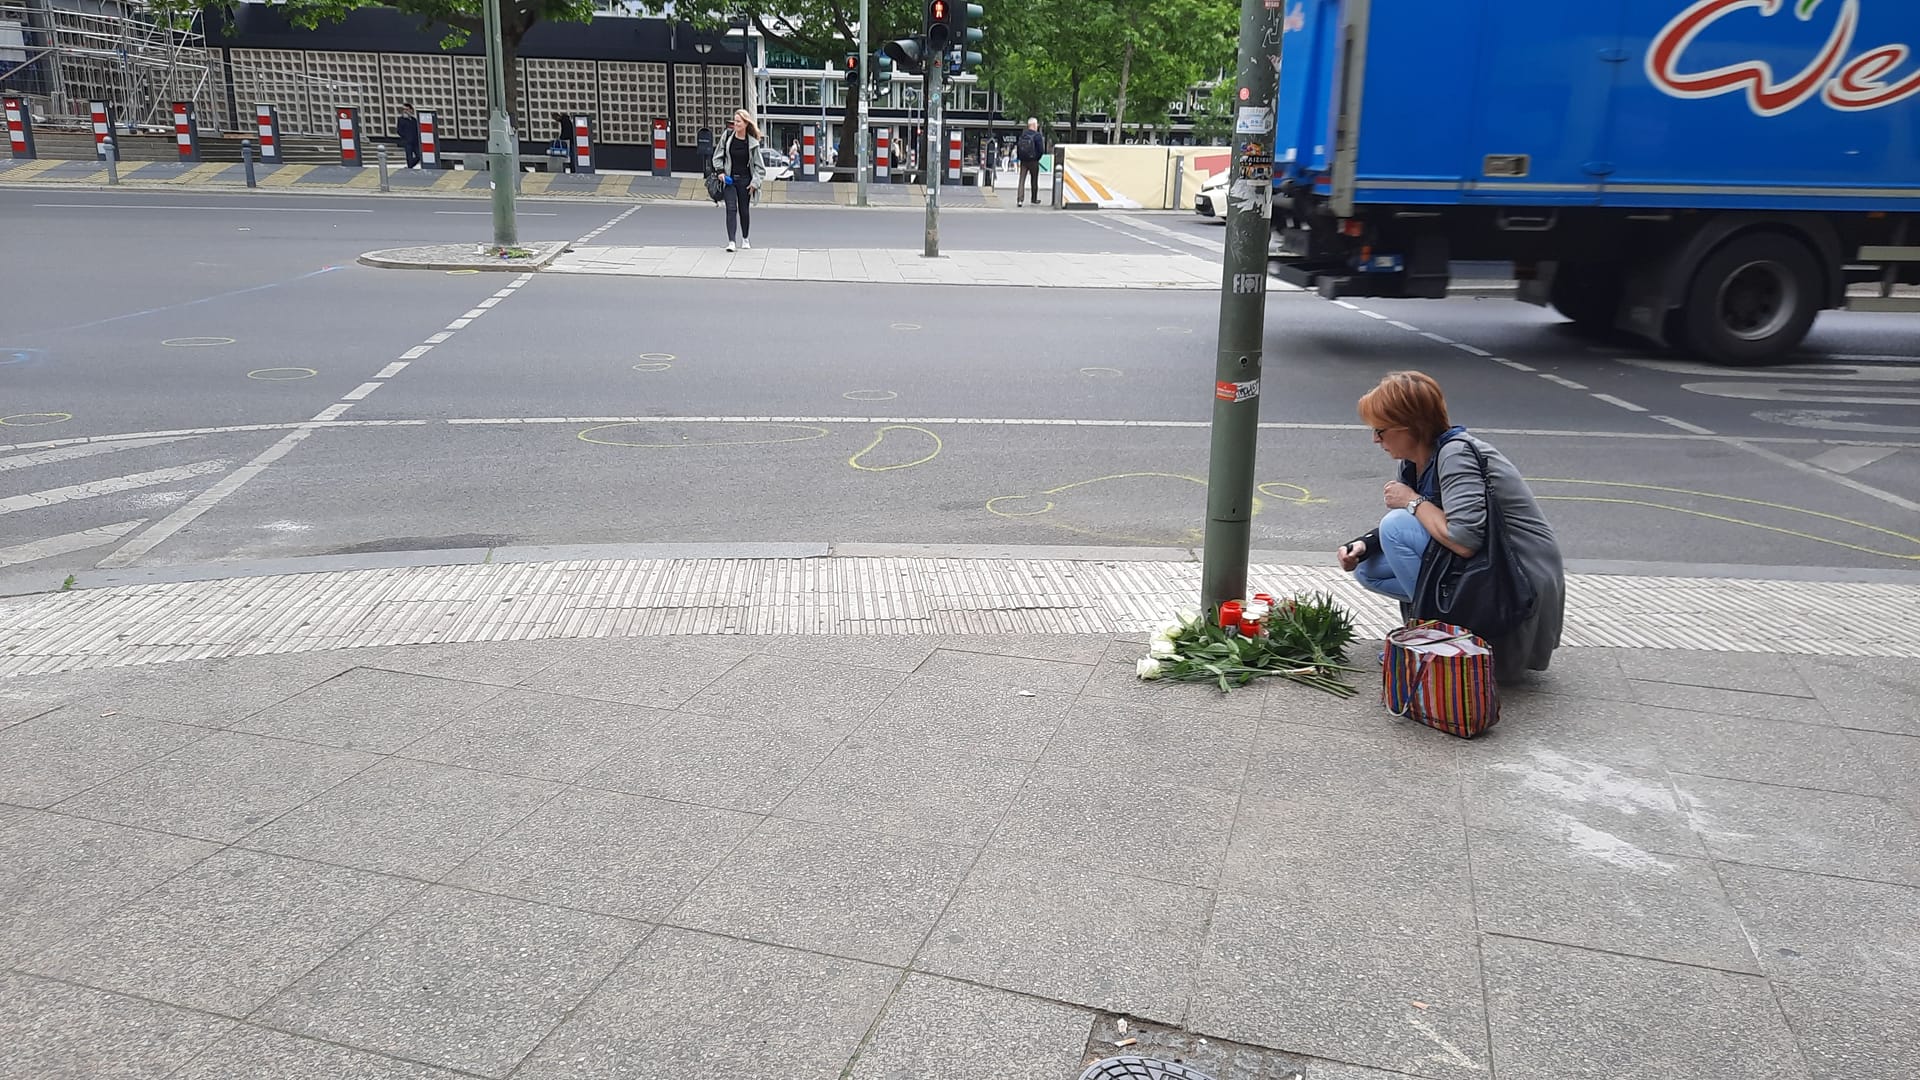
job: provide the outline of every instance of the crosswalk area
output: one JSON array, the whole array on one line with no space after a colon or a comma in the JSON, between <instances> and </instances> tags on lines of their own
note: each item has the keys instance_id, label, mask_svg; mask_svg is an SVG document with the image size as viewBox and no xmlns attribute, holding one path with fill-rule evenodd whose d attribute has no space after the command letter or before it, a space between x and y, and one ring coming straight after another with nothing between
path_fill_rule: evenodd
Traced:
<instances>
[{"instance_id":1,"label":"crosswalk area","mask_svg":"<svg viewBox=\"0 0 1920 1080\"><path fill-rule=\"evenodd\" d=\"M45 568L93 565L123 543L182 507L244 459L244 447L232 441L235 436L169 435L139 438L93 441L31 448L34 444L0 445L0 578L13 578Z\"/></svg>"}]
</instances>

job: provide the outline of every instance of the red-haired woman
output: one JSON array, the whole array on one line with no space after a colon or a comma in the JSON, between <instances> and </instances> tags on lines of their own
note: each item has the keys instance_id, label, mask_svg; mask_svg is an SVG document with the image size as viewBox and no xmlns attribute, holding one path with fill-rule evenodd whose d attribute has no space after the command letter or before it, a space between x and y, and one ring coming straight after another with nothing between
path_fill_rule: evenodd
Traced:
<instances>
[{"instance_id":1,"label":"red-haired woman","mask_svg":"<svg viewBox=\"0 0 1920 1080\"><path fill-rule=\"evenodd\" d=\"M1565 575L1562 556L1553 531L1526 481L1500 451L1451 423L1442 389L1432 378L1420 372L1394 372L1358 401L1360 417L1372 428L1374 442L1399 462L1397 478L1384 486L1386 510L1378 529L1338 550L1340 565L1370 590L1410 604L1427 546L1437 543L1463 557L1473 557L1485 540L1488 480L1505 523L1507 548L1537 593L1536 607L1527 622L1493 643L1499 675L1505 680L1526 669L1545 670L1560 639L1564 611ZM1477 447L1487 460L1485 473L1469 446Z\"/></svg>"}]
</instances>

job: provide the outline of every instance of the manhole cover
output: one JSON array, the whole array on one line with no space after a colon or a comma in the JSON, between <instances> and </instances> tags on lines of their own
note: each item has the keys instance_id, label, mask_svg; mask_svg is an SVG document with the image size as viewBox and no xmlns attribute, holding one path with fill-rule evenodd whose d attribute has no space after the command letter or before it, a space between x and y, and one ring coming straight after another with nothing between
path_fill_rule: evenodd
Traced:
<instances>
[{"instance_id":1,"label":"manhole cover","mask_svg":"<svg viewBox=\"0 0 1920 1080\"><path fill-rule=\"evenodd\" d=\"M1176 1027L1113 1014L1096 1017L1082 1061L1083 1069L1080 1080L1294 1080L1311 1079L1312 1071L1307 1058L1283 1051L1211 1037Z\"/></svg>"},{"instance_id":2,"label":"manhole cover","mask_svg":"<svg viewBox=\"0 0 1920 1080\"><path fill-rule=\"evenodd\" d=\"M1079 1080L1215 1080L1210 1075L1177 1063L1151 1058L1123 1056L1105 1059L1089 1066Z\"/></svg>"}]
</instances>

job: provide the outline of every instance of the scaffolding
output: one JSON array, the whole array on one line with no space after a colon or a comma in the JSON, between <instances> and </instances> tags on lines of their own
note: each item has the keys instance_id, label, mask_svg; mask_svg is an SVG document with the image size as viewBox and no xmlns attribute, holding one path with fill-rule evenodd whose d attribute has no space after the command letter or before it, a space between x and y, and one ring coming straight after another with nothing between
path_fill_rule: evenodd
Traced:
<instances>
[{"instance_id":1,"label":"scaffolding","mask_svg":"<svg viewBox=\"0 0 1920 1080\"><path fill-rule=\"evenodd\" d=\"M203 127L231 128L220 51L207 48L199 14L162 17L143 4L98 0L0 0L0 85L29 96L46 126L86 128L90 121L90 101L105 100L113 108L116 122L136 128L171 129L171 102L193 102Z\"/></svg>"}]
</instances>

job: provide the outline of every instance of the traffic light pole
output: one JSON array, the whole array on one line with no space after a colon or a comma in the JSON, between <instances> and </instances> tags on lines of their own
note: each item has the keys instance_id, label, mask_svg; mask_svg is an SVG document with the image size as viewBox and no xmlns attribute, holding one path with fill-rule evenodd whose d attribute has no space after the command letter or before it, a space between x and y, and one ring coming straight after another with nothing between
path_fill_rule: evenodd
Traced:
<instances>
[{"instance_id":1,"label":"traffic light pole","mask_svg":"<svg viewBox=\"0 0 1920 1080\"><path fill-rule=\"evenodd\" d=\"M490 116L488 144L489 165L492 184L492 215L495 246L514 247L518 244L514 196L518 171L517 141L513 130L506 89L508 81L505 69L500 7L501 0L484 0L483 7L486 59L486 84Z\"/></svg>"},{"instance_id":2,"label":"traffic light pole","mask_svg":"<svg viewBox=\"0 0 1920 1080\"><path fill-rule=\"evenodd\" d=\"M939 188L940 166L945 156L941 149L942 127L944 112L942 83L946 56L935 52L929 59L926 75L926 147L922 156L923 176L926 192L926 211L924 257L939 258Z\"/></svg>"},{"instance_id":3,"label":"traffic light pole","mask_svg":"<svg viewBox=\"0 0 1920 1080\"><path fill-rule=\"evenodd\" d=\"M1242 0L1234 126L1214 389L1201 600L1205 609L1246 597L1262 371L1278 65L1283 11L1269 0Z\"/></svg>"},{"instance_id":4,"label":"traffic light pole","mask_svg":"<svg viewBox=\"0 0 1920 1080\"><path fill-rule=\"evenodd\" d=\"M860 0L858 39L858 103L856 132L857 158L856 204L864 208L869 205L869 71L868 36L869 0Z\"/></svg>"}]
</instances>

